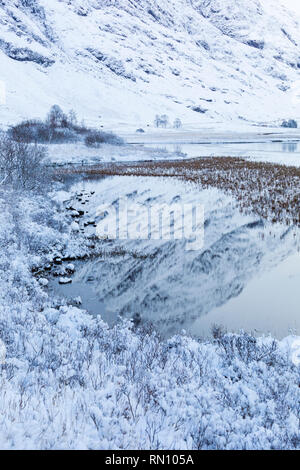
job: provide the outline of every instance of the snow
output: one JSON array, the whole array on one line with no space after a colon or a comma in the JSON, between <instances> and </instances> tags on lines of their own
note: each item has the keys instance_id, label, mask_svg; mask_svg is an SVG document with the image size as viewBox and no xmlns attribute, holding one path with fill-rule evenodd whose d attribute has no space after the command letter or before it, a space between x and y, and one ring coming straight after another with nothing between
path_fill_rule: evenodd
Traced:
<instances>
[{"instance_id":1,"label":"snow","mask_svg":"<svg viewBox=\"0 0 300 470\"><path fill-rule=\"evenodd\" d=\"M297 255L298 233L294 228L265 225L252 215L239 214L235 200L215 189L200 190L194 186L163 179L115 177L98 182L77 183L70 191L58 182L52 193L32 193L0 188L0 449L300 449L299 406L300 337L293 333L280 340L241 332L234 334L214 329L214 337L193 337L181 330L247 289L257 274L263 280L267 270L273 273L282 262ZM153 145L190 142L198 139L218 143L253 139L257 143L264 141L263 132L288 140L300 138L298 130L279 129L282 119L299 118L299 17L286 0L159 0L101 2L94 0L8 0L0 4L0 128L4 128L22 119L43 118L55 102L65 110L72 109L90 126L116 131L130 142L145 139ZM76 193L83 190L96 191L87 203L87 222L96 220L99 204L112 204L121 195L140 205L181 200L189 204L201 203L205 208L205 244L201 252L185 251L185 240L131 240L97 241L104 251L123 249L138 256L87 260L82 269L67 260L91 255L90 242L71 216L81 215L66 208ZM158 149L128 146L89 149L80 143L48 146L49 164L92 163L100 161L174 158L173 154ZM55 296L47 277L53 263L62 289L78 288L73 302ZM84 280L96 281L97 316L85 311ZM171 122L167 130L153 129L155 114L167 113ZM144 320L139 330L130 319L135 312ZM184 123L180 132L170 128L177 117ZM295 279L289 279L292 294L299 274L295 264ZM103 320L112 315L119 320L113 327ZM146 132L142 135L135 133L141 126ZM146 320L154 320L156 330ZM129 230L136 230L134 219Z\"/></svg>"},{"instance_id":2,"label":"snow","mask_svg":"<svg viewBox=\"0 0 300 470\"><path fill-rule=\"evenodd\" d=\"M150 328L137 332L130 322L122 321L111 329L102 320L100 316L94 317L76 307L55 301L32 275L31 268L67 253L77 255L84 251L84 240L70 235L69 224L61 204L52 205L51 199L44 196L2 192L0 199L0 242L1 246L0 287L0 326L1 338L6 350L6 358L0 369L0 449L276 449L299 448L299 418L298 414L299 392L299 369L295 360L299 350L296 336L279 343L268 337L257 340L246 335L218 335L214 341L200 341L184 335L177 335L163 342Z\"/></svg>"},{"instance_id":3,"label":"snow","mask_svg":"<svg viewBox=\"0 0 300 470\"><path fill-rule=\"evenodd\" d=\"M281 3L287 8L294 13L296 13L300 18L300 5L294 2L296 1L292 0L281 0Z\"/></svg>"},{"instance_id":4,"label":"snow","mask_svg":"<svg viewBox=\"0 0 300 470\"><path fill-rule=\"evenodd\" d=\"M59 280L59 283L62 284L68 284L72 283L72 279L63 277L62 276Z\"/></svg>"},{"instance_id":5,"label":"snow","mask_svg":"<svg viewBox=\"0 0 300 470\"><path fill-rule=\"evenodd\" d=\"M69 164L78 165L97 164L102 162L157 160L205 157L210 156L236 156L258 161L272 162L290 166L300 166L300 132L296 129L290 130L275 128L265 128L251 129L247 126L239 126L233 131L224 125L218 126L213 130L209 128L194 130L177 131L169 129L164 131L158 130L151 130L141 136L123 131L121 134L127 144L118 146L103 144L98 148L87 147L82 141L74 144L57 144L45 145L48 154L47 163L61 166Z\"/></svg>"},{"instance_id":6,"label":"snow","mask_svg":"<svg viewBox=\"0 0 300 470\"><path fill-rule=\"evenodd\" d=\"M298 129L287 129L271 127L261 127L257 126L250 128L249 125L236 125L234 130L228 125L215 123L214 129L208 126L201 129L163 130L160 129L148 131L144 135L139 135L135 133L121 133L123 138L129 143L137 145L143 145L147 148L156 152L160 149L170 153L171 158L177 158L171 154L176 151L178 157L194 158L204 156L232 156L241 157L253 160L271 162L291 166L300 166L300 134ZM137 160L134 154L132 159Z\"/></svg>"},{"instance_id":7,"label":"snow","mask_svg":"<svg viewBox=\"0 0 300 470\"><path fill-rule=\"evenodd\" d=\"M172 151L173 152L168 152L163 149L154 147L150 148L137 146L127 145L118 146L103 144L98 148L93 148L87 147L82 141L75 144L54 144L45 146L48 152L48 159L49 164L63 165L68 164L82 165L89 164L96 164L100 162L123 161L153 160L157 159L174 158L180 158L181 156Z\"/></svg>"},{"instance_id":8,"label":"snow","mask_svg":"<svg viewBox=\"0 0 300 470\"><path fill-rule=\"evenodd\" d=\"M299 100L295 98L294 86L299 80L298 68L299 19L294 12L283 7L277 0L252 1L236 0L192 0L160 0L159 7L150 0L129 3L124 0L96 3L92 0L78 1L34 0L35 9L25 6L19 0L1 5L0 14L2 25L0 36L0 79L6 87L6 103L0 106L0 122L5 125L30 116L43 118L51 105L57 103L65 109L74 108L79 118L94 126L104 125L107 129L151 127L156 114L168 114L171 124L178 116L188 128L193 125L199 127L219 121L234 125L245 120L251 124L264 121L278 124L283 118L299 118ZM192 107L208 109L205 113L196 113ZM263 49L251 46L250 41L254 44L264 44Z\"/></svg>"}]
</instances>

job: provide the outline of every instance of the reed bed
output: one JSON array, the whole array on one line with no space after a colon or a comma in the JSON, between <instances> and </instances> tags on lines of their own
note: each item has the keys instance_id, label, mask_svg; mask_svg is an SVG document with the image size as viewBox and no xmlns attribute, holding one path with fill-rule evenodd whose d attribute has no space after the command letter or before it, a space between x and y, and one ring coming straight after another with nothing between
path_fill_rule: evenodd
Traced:
<instances>
[{"instance_id":1,"label":"reed bed","mask_svg":"<svg viewBox=\"0 0 300 470\"><path fill-rule=\"evenodd\" d=\"M201 188L216 187L233 195L236 199L242 212L247 213L252 212L263 218L271 221L300 226L300 168L271 163L251 161L247 159L236 157L207 157L182 160L152 161L117 163L105 163L87 167L75 168L65 168L59 170L61 175L74 174L83 174L86 178L95 179L107 176L136 176L159 177L171 177L195 183Z\"/></svg>"}]
</instances>

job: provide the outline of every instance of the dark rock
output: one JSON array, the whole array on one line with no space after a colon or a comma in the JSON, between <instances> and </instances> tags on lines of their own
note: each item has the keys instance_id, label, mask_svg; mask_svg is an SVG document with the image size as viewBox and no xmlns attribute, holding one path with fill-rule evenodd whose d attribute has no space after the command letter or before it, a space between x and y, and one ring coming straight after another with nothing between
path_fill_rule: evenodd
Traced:
<instances>
[{"instance_id":1,"label":"dark rock","mask_svg":"<svg viewBox=\"0 0 300 470\"><path fill-rule=\"evenodd\" d=\"M261 50L264 49L265 44L263 40L248 40L246 43L248 46L256 48Z\"/></svg>"},{"instance_id":2,"label":"dark rock","mask_svg":"<svg viewBox=\"0 0 300 470\"><path fill-rule=\"evenodd\" d=\"M200 113L204 113L203 114L207 112L207 109L203 108L200 106L193 106L191 109L196 112Z\"/></svg>"}]
</instances>

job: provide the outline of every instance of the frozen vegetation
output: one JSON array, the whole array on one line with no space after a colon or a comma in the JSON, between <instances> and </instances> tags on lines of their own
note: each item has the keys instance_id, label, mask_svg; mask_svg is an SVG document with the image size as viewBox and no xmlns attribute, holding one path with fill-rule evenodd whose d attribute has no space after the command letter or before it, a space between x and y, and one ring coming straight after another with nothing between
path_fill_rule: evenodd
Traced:
<instances>
[{"instance_id":1,"label":"frozen vegetation","mask_svg":"<svg viewBox=\"0 0 300 470\"><path fill-rule=\"evenodd\" d=\"M136 144L144 141L144 134L159 138L163 131L183 142L190 131L190 139L207 138L221 131L219 141L231 128L248 140L250 124L256 140L276 139L273 128L290 140L299 137L299 18L276 0L142 0L138 1L56 0L8 0L0 4L0 299L0 449L300 449L300 378L299 337L291 335L281 340L241 332L232 334L215 325L209 340L196 338L184 332L173 334L184 316L190 321L237 296L253 275L296 251L299 221L299 168L255 164L239 159L211 161L199 177L198 162L161 163L159 168L144 162L132 166L130 161L184 157L180 150L175 155L160 149L126 145L121 137L132 135ZM183 250L182 240L176 243L111 243L85 235L83 226L95 226L95 214L99 203L114 203L120 193L138 203L181 201L181 195L194 203L196 195L207 207L206 229L208 241L201 253L189 253L185 278L180 270ZM62 273L57 282L64 287L70 284L79 258L99 260L108 247L112 249L99 274L102 278L99 289L119 319L113 327L83 309L81 299L62 300L52 292L48 282L54 268ZM82 181L80 164L102 162L101 188L89 207L78 192L95 181ZM168 336L147 320L168 321ZM88 216L80 207L71 207L75 199L90 209ZM99 178L98 167L91 169L90 178ZM79 167L56 168L67 163L78 163ZM171 176L181 177L181 187L173 182ZM55 101L59 104L52 107L45 120L40 120ZM121 160L130 162L120 167L116 178L116 170ZM272 230L262 220L271 218ZM88 120L78 124L76 114ZM61 109L75 108L66 115ZM137 311L141 317L129 319ZM121 139L108 130L115 129ZM132 190L132 180L139 181Z\"/></svg>"},{"instance_id":2,"label":"frozen vegetation","mask_svg":"<svg viewBox=\"0 0 300 470\"><path fill-rule=\"evenodd\" d=\"M99 317L94 317L76 307L59 302L49 296L45 288L46 282L39 268L54 260L78 256L88 249L83 238L71 232L71 217L66 216L60 201L67 195L63 192L43 193L37 189L22 189L10 183L1 185L0 202L0 241L1 249L0 272L0 336L6 348L6 358L1 366L0 385L0 447L12 449L22 448L53 449L136 449L295 449L300 447L299 418L299 366L291 360L291 339L279 342L269 338L257 339L247 334L226 334L215 327L212 341L199 341L183 335L177 335L168 340L161 340L150 326L145 325L139 330L130 322L121 321L111 329Z\"/></svg>"}]
</instances>

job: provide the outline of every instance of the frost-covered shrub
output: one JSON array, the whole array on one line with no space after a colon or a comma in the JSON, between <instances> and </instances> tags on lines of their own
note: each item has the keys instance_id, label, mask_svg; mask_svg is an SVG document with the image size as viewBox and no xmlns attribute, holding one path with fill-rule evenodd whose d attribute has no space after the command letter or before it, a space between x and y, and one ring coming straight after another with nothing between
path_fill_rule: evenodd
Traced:
<instances>
[{"instance_id":1,"label":"frost-covered shrub","mask_svg":"<svg viewBox=\"0 0 300 470\"><path fill-rule=\"evenodd\" d=\"M53 105L50 110L45 120L26 120L9 128L8 135L14 140L27 143L66 143L78 141L81 135L88 133L89 129L82 125L78 125L77 121L77 117L74 111L70 110L68 114L65 114L59 105Z\"/></svg>"},{"instance_id":2,"label":"frost-covered shrub","mask_svg":"<svg viewBox=\"0 0 300 470\"><path fill-rule=\"evenodd\" d=\"M49 142L50 138L50 128L41 121L35 120L28 120L20 123L14 126L9 129L8 134L13 140L18 141L30 143L31 142L35 142L44 143Z\"/></svg>"},{"instance_id":3,"label":"frost-covered shrub","mask_svg":"<svg viewBox=\"0 0 300 470\"><path fill-rule=\"evenodd\" d=\"M97 147L104 143L108 144L117 145L121 145L123 144L123 140L119 137L112 133L109 133L101 131L93 130L95 131L90 131L88 134L85 138L85 145L89 147Z\"/></svg>"},{"instance_id":4,"label":"frost-covered shrub","mask_svg":"<svg viewBox=\"0 0 300 470\"><path fill-rule=\"evenodd\" d=\"M275 341L267 344L260 344L257 338L244 332L239 335L227 334L215 327L213 329L213 335L217 343L221 348L225 359L228 363L237 358L247 364L254 361L260 361L262 360L270 364L272 361L277 349Z\"/></svg>"},{"instance_id":5,"label":"frost-covered shrub","mask_svg":"<svg viewBox=\"0 0 300 470\"><path fill-rule=\"evenodd\" d=\"M49 184L50 178L50 170L42 163L46 155L46 151L44 148L37 145L28 144L20 141L15 141L11 139L4 134L0 135L0 181L1 185L9 185L16 189L27 190L34 190L45 189L45 185Z\"/></svg>"},{"instance_id":6,"label":"frost-covered shrub","mask_svg":"<svg viewBox=\"0 0 300 470\"><path fill-rule=\"evenodd\" d=\"M281 125L281 127L288 128L296 128L298 127L298 123L294 119L290 119L288 120L284 120Z\"/></svg>"},{"instance_id":7,"label":"frost-covered shrub","mask_svg":"<svg viewBox=\"0 0 300 470\"><path fill-rule=\"evenodd\" d=\"M66 115L58 105L53 105L44 121L40 120L26 120L9 128L8 132L8 136L13 140L17 142L47 144L70 143L85 139L86 146L96 147L102 143L117 145L123 144L123 140L119 137L112 133L95 130L87 127L84 123L78 125L76 113L72 110Z\"/></svg>"},{"instance_id":8,"label":"frost-covered shrub","mask_svg":"<svg viewBox=\"0 0 300 470\"><path fill-rule=\"evenodd\" d=\"M45 122L37 120L30 120L28 121L24 121L21 123L11 127L8 132L9 136L16 141L28 143L63 143L74 142L78 140L77 132L76 129L69 127L68 125L55 127L49 120Z\"/></svg>"}]
</instances>

